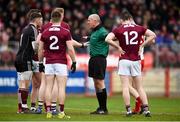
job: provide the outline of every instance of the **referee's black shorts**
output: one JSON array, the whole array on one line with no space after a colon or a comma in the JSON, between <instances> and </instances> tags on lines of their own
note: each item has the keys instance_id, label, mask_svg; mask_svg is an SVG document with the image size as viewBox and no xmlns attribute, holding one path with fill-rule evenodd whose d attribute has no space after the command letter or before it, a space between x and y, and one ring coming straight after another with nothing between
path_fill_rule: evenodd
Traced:
<instances>
[{"instance_id":1,"label":"referee's black shorts","mask_svg":"<svg viewBox=\"0 0 180 122\"><path fill-rule=\"evenodd\" d=\"M89 68L89 75L88 73L89 77L90 77L101 80L103 80L105 77L106 68L107 64L106 57L102 56L98 56L94 57L91 57L89 61L88 70Z\"/></svg>"}]
</instances>

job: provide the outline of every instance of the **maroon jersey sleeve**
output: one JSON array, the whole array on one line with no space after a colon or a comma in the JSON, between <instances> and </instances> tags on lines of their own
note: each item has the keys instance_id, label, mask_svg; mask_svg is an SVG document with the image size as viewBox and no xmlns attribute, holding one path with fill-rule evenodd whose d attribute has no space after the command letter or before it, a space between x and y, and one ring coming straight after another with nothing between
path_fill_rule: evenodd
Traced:
<instances>
[{"instance_id":1,"label":"maroon jersey sleeve","mask_svg":"<svg viewBox=\"0 0 180 122\"><path fill-rule=\"evenodd\" d=\"M117 28L116 28L112 30L112 34L113 32L116 37L117 32Z\"/></svg>"},{"instance_id":2,"label":"maroon jersey sleeve","mask_svg":"<svg viewBox=\"0 0 180 122\"><path fill-rule=\"evenodd\" d=\"M45 38L44 40L44 31L41 36L40 41L44 42Z\"/></svg>"},{"instance_id":3,"label":"maroon jersey sleeve","mask_svg":"<svg viewBox=\"0 0 180 122\"><path fill-rule=\"evenodd\" d=\"M65 40L67 41L71 41L71 35L68 29L67 35Z\"/></svg>"},{"instance_id":4,"label":"maroon jersey sleeve","mask_svg":"<svg viewBox=\"0 0 180 122\"><path fill-rule=\"evenodd\" d=\"M140 26L141 34L144 35L147 29L148 28L146 28L142 26Z\"/></svg>"},{"instance_id":5,"label":"maroon jersey sleeve","mask_svg":"<svg viewBox=\"0 0 180 122\"><path fill-rule=\"evenodd\" d=\"M70 32L70 27L66 22L62 22L61 24L61 28L62 27L69 30Z\"/></svg>"},{"instance_id":6,"label":"maroon jersey sleeve","mask_svg":"<svg viewBox=\"0 0 180 122\"><path fill-rule=\"evenodd\" d=\"M43 33L44 29L44 25L43 25L40 30L40 33Z\"/></svg>"},{"instance_id":7,"label":"maroon jersey sleeve","mask_svg":"<svg viewBox=\"0 0 180 122\"><path fill-rule=\"evenodd\" d=\"M42 33L53 24L50 22L49 22L45 24L41 27L40 32L41 33Z\"/></svg>"}]
</instances>

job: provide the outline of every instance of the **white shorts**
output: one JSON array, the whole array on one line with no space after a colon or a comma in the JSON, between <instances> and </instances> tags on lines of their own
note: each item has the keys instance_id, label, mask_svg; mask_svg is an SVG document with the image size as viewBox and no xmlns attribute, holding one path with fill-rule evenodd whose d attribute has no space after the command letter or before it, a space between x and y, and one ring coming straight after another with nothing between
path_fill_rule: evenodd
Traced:
<instances>
[{"instance_id":1,"label":"white shorts","mask_svg":"<svg viewBox=\"0 0 180 122\"><path fill-rule=\"evenodd\" d=\"M24 72L17 72L19 82L21 80L30 80L28 81L32 80L32 71L26 71Z\"/></svg>"},{"instance_id":2,"label":"white shorts","mask_svg":"<svg viewBox=\"0 0 180 122\"><path fill-rule=\"evenodd\" d=\"M140 76L141 74L141 61L140 60L138 61L133 61L122 59L124 60L121 60L119 61L118 72L119 75L134 76Z\"/></svg>"},{"instance_id":3,"label":"white shorts","mask_svg":"<svg viewBox=\"0 0 180 122\"><path fill-rule=\"evenodd\" d=\"M64 76L68 76L68 70L67 65L63 64L56 63L54 64L45 64L45 74L48 75L55 75Z\"/></svg>"},{"instance_id":4,"label":"white shorts","mask_svg":"<svg viewBox=\"0 0 180 122\"><path fill-rule=\"evenodd\" d=\"M33 64L32 69L33 72L39 72L39 61L34 61L33 59L32 64Z\"/></svg>"}]
</instances>

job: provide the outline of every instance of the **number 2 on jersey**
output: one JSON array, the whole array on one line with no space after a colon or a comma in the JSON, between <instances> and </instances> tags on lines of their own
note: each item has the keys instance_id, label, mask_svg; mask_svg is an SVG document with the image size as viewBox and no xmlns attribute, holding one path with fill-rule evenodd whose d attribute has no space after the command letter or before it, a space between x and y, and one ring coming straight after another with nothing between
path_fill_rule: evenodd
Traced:
<instances>
[{"instance_id":1,"label":"number 2 on jersey","mask_svg":"<svg viewBox=\"0 0 180 122\"><path fill-rule=\"evenodd\" d=\"M126 31L122 34L125 35L126 45L134 45L138 44L138 40L136 40L138 36L138 33L135 31L130 31L128 34L128 31ZM133 36L129 41L129 34L130 36L133 35Z\"/></svg>"},{"instance_id":2,"label":"number 2 on jersey","mask_svg":"<svg viewBox=\"0 0 180 122\"><path fill-rule=\"evenodd\" d=\"M51 43L50 45L50 49L53 50L58 50L59 48L59 46L55 44L59 43L58 42L58 40L57 36L50 36L50 40L54 42ZM54 40L55 41L53 41L53 40Z\"/></svg>"}]
</instances>

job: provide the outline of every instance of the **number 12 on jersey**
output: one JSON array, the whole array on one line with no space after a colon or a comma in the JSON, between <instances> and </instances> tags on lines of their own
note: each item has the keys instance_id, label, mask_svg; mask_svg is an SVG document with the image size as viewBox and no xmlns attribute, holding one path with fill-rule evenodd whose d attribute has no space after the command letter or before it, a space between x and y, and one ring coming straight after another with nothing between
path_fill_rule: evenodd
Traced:
<instances>
[{"instance_id":1,"label":"number 12 on jersey","mask_svg":"<svg viewBox=\"0 0 180 122\"><path fill-rule=\"evenodd\" d=\"M136 40L138 36L138 33L135 31L130 31L128 34L128 31L126 31L122 34L125 35L126 46L127 45L137 45L138 44L138 40ZM129 40L129 36L132 36L131 40L130 38Z\"/></svg>"}]
</instances>

